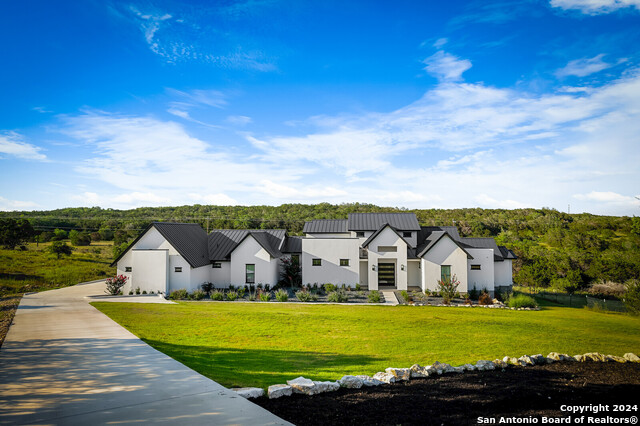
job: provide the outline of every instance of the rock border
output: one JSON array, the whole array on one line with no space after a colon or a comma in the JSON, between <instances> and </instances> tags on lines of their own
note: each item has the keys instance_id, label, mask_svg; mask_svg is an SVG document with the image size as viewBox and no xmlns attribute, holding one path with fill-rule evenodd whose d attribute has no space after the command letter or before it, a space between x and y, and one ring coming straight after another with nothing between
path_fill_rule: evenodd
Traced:
<instances>
[{"instance_id":1,"label":"rock border","mask_svg":"<svg viewBox=\"0 0 640 426\"><path fill-rule=\"evenodd\" d=\"M364 386L377 386L420 378L424 378L446 374L459 374L469 371L489 371L498 369L503 370L510 367L523 367L561 362L597 362L640 363L640 357L633 353L626 353L622 356L606 355L596 352L592 352L570 356L564 353L552 352L545 357L541 354L513 357L507 356L492 361L480 360L473 364L466 364L455 367L446 363L435 362L425 367L415 364L408 368L398 368L392 367L386 368L384 372L377 372L373 377L366 375L346 375L335 381L315 381L301 376L292 380L288 380L286 384L277 384L269 386L267 392L267 398L273 399L294 394L315 395L321 393L336 391L341 388L358 389ZM264 395L264 390L260 388L237 388L232 390L246 398L257 398Z\"/></svg>"}]
</instances>

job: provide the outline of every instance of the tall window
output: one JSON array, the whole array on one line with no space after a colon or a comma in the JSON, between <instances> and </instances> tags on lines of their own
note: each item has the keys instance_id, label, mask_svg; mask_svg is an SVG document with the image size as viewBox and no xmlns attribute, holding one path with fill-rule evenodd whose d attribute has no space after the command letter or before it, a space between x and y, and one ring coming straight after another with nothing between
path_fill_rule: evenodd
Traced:
<instances>
[{"instance_id":1,"label":"tall window","mask_svg":"<svg viewBox=\"0 0 640 426\"><path fill-rule=\"evenodd\" d=\"M246 264L246 282L247 284L251 284L255 283L255 264Z\"/></svg>"},{"instance_id":2,"label":"tall window","mask_svg":"<svg viewBox=\"0 0 640 426\"><path fill-rule=\"evenodd\" d=\"M451 279L451 266L449 265L441 265L441 281L450 281Z\"/></svg>"}]
</instances>

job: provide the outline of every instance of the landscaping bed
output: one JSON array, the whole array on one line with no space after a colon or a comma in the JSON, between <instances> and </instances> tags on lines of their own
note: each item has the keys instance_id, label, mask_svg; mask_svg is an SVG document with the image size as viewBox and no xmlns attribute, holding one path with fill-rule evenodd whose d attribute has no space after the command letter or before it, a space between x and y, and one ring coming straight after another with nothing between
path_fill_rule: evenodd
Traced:
<instances>
[{"instance_id":1,"label":"landscaping bed","mask_svg":"<svg viewBox=\"0 0 640 426\"><path fill-rule=\"evenodd\" d=\"M342 388L335 392L310 396L295 394L290 397L277 399L259 398L252 401L291 423L308 425L351 424L391 425L404 424L443 424L447 425L478 424L478 417L495 418L495 423L500 424L500 417L537 418L537 423L542 424L541 417L579 417L583 415L594 418L638 416L638 411L614 412L613 405L628 404L638 407L637 396L640 391L640 363L560 362L523 368L510 367L503 370L467 372L463 374L451 374L421 379L414 379L389 385L351 389ZM572 413L559 409L563 404L584 406L590 404L609 404L609 410L596 413ZM607 420L599 424L613 423Z\"/></svg>"}]
</instances>

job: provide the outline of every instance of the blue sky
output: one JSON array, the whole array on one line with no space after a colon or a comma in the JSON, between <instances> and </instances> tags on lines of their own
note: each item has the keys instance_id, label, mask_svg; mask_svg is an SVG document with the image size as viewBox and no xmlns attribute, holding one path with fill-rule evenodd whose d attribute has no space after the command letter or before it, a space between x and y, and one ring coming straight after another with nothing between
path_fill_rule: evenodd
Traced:
<instances>
[{"instance_id":1,"label":"blue sky","mask_svg":"<svg viewBox=\"0 0 640 426\"><path fill-rule=\"evenodd\" d=\"M217 2L154 1L4 2L0 6L0 58L0 210L36 210L78 206L125 207L195 204L256 204L370 202L378 205L423 208L481 207L486 208L551 207L566 211L616 215L639 215L640 186L640 0L568 0L480 2L374 2L232 0Z\"/></svg>"}]
</instances>

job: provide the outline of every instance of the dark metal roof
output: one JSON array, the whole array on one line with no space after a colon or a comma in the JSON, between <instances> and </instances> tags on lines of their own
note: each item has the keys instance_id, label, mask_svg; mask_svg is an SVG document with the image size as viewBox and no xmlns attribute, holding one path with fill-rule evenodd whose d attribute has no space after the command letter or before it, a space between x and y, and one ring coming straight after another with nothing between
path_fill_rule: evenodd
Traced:
<instances>
[{"instance_id":1,"label":"dark metal roof","mask_svg":"<svg viewBox=\"0 0 640 426\"><path fill-rule=\"evenodd\" d=\"M487 249L493 249L494 255L494 261L502 261L504 260L500 250L497 245L494 238L462 238L461 241L470 248Z\"/></svg>"},{"instance_id":2,"label":"dark metal roof","mask_svg":"<svg viewBox=\"0 0 640 426\"><path fill-rule=\"evenodd\" d=\"M305 222L303 230L304 233L347 233L347 219L327 219L325 220L313 220L309 222Z\"/></svg>"},{"instance_id":3,"label":"dark metal roof","mask_svg":"<svg viewBox=\"0 0 640 426\"><path fill-rule=\"evenodd\" d=\"M297 236L292 237L286 236L285 243L283 247L282 252L287 253L302 253L302 238Z\"/></svg>"},{"instance_id":4,"label":"dark metal roof","mask_svg":"<svg viewBox=\"0 0 640 426\"><path fill-rule=\"evenodd\" d=\"M362 248L366 248L384 229L388 227L395 232L398 237L404 241L407 246L410 246L398 232L396 229L387 223L383 223L369 238L368 237L362 245Z\"/></svg>"},{"instance_id":5,"label":"dark metal roof","mask_svg":"<svg viewBox=\"0 0 640 426\"><path fill-rule=\"evenodd\" d=\"M421 226L421 232L425 237L432 232L437 231L446 231L449 235L451 237L455 240L460 241L460 236L458 230L456 226ZM418 241L420 241L420 237L419 239Z\"/></svg>"},{"instance_id":6,"label":"dark metal roof","mask_svg":"<svg viewBox=\"0 0 640 426\"><path fill-rule=\"evenodd\" d=\"M446 231L432 231L426 240L419 245L416 251L418 257L422 257L444 237L446 236L450 238L454 243L464 251L469 259L473 259L473 256L466 250L464 245L459 241L458 241Z\"/></svg>"},{"instance_id":7,"label":"dark metal roof","mask_svg":"<svg viewBox=\"0 0 640 426\"><path fill-rule=\"evenodd\" d=\"M266 249L272 257L280 257L282 254L281 249L283 245L286 234L286 230L244 230L215 230L210 233L208 239L208 247L209 259L212 261L228 260L231 253L250 233L262 247Z\"/></svg>"},{"instance_id":8,"label":"dark metal roof","mask_svg":"<svg viewBox=\"0 0 640 426\"><path fill-rule=\"evenodd\" d=\"M416 216L414 213L350 213L348 216L348 231L374 231L379 229L384 224L388 224L400 231L419 231L421 229Z\"/></svg>"},{"instance_id":9,"label":"dark metal roof","mask_svg":"<svg viewBox=\"0 0 640 426\"><path fill-rule=\"evenodd\" d=\"M503 246L498 246L499 249L503 258L506 259L517 259L517 257L512 251L507 248Z\"/></svg>"}]
</instances>

